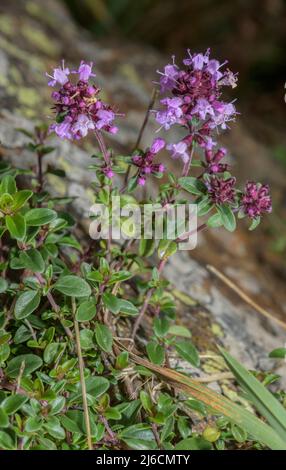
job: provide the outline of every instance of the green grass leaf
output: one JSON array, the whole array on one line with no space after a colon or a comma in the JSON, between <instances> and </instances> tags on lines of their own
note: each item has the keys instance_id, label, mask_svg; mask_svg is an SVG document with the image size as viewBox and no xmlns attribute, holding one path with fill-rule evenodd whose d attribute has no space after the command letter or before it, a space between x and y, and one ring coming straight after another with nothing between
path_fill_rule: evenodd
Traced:
<instances>
[{"instance_id":1,"label":"green grass leaf","mask_svg":"<svg viewBox=\"0 0 286 470\"><path fill-rule=\"evenodd\" d=\"M255 407L266 419L284 441L286 447L286 410L265 386L263 385L250 373L234 358L226 351L220 347L220 350L228 366L233 373L241 387L246 391L248 399L252 402Z\"/></svg>"}]
</instances>

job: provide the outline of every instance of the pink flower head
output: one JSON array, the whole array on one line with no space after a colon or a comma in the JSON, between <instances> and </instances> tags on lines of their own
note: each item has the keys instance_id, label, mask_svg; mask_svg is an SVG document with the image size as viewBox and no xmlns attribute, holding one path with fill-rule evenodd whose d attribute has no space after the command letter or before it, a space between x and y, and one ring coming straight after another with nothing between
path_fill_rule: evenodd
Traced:
<instances>
[{"instance_id":1,"label":"pink flower head","mask_svg":"<svg viewBox=\"0 0 286 470\"><path fill-rule=\"evenodd\" d=\"M160 124L167 130L174 124L179 123L183 113L181 106L183 102L181 98L166 98L160 101L162 105L166 106L166 110L157 112L156 117L157 122Z\"/></svg>"},{"instance_id":2,"label":"pink flower head","mask_svg":"<svg viewBox=\"0 0 286 470\"><path fill-rule=\"evenodd\" d=\"M150 152L153 154L157 154L158 153L165 147L166 143L164 139L160 138L155 138L150 148Z\"/></svg>"},{"instance_id":3,"label":"pink flower head","mask_svg":"<svg viewBox=\"0 0 286 470\"><path fill-rule=\"evenodd\" d=\"M94 130L95 126L93 122L88 116L84 114L80 114L77 119L77 121L73 124L72 129L74 134L79 134L80 137L84 137L88 134L89 130Z\"/></svg>"},{"instance_id":4,"label":"pink flower head","mask_svg":"<svg viewBox=\"0 0 286 470\"><path fill-rule=\"evenodd\" d=\"M196 54L191 54L190 50L188 50L189 58L183 60L184 65L191 66L196 70L202 70L205 64L208 64L209 60L209 56L210 50L208 49L205 54L200 53Z\"/></svg>"},{"instance_id":5,"label":"pink flower head","mask_svg":"<svg viewBox=\"0 0 286 470\"><path fill-rule=\"evenodd\" d=\"M109 167L107 167L103 169L103 172L105 176L109 179L112 179L114 177L114 173L112 169Z\"/></svg>"},{"instance_id":6,"label":"pink flower head","mask_svg":"<svg viewBox=\"0 0 286 470\"><path fill-rule=\"evenodd\" d=\"M234 120L237 113L235 107L232 103L225 103L216 101L213 105L213 106L215 113L211 124L209 126L213 128L220 127L225 130L228 127L226 123Z\"/></svg>"},{"instance_id":7,"label":"pink flower head","mask_svg":"<svg viewBox=\"0 0 286 470\"><path fill-rule=\"evenodd\" d=\"M146 178L145 178L141 176L139 176L137 180L138 185L140 186L144 186L146 183Z\"/></svg>"},{"instance_id":8,"label":"pink flower head","mask_svg":"<svg viewBox=\"0 0 286 470\"><path fill-rule=\"evenodd\" d=\"M145 185L147 175L153 175L151 174L164 173L165 169L164 165L160 163L154 163L155 155L160 152L165 146L165 141L160 138L156 138L153 142L150 148L141 155L134 155L132 158L132 162L138 169L137 180L137 184L141 185L141 186Z\"/></svg>"},{"instance_id":9,"label":"pink flower head","mask_svg":"<svg viewBox=\"0 0 286 470\"><path fill-rule=\"evenodd\" d=\"M93 63L88 64L83 61L81 61L81 63L77 72L75 72L79 74L79 80L86 82L88 81L90 77L94 77L97 75L93 73L92 70Z\"/></svg>"},{"instance_id":10,"label":"pink flower head","mask_svg":"<svg viewBox=\"0 0 286 470\"><path fill-rule=\"evenodd\" d=\"M70 139L72 138L71 121L72 121L70 117L67 116L62 123L58 124L53 124L50 128L50 130L54 130L58 136L59 137L62 139Z\"/></svg>"},{"instance_id":11,"label":"pink flower head","mask_svg":"<svg viewBox=\"0 0 286 470\"><path fill-rule=\"evenodd\" d=\"M191 114L196 115L198 115L200 119L205 120L208 115L210 116L214 116L215 115L214 110L211 104L204 98L199 98L197 101L196 105L194 107L191 112Z\"/></svg>"},{"instance_id":12,"label":"pink flower head","mask_svg":"<svg viewBox=\"0 0 286 470\"><path fill-rule=\"evenodd\" d=\"M270 213L272 210L272 206L270 193L268 185L263 185L259 183L251 182L247 182L244 192L241 199L241 207L245 214L252 218L256 218L260 216L264 213Z\"/></svg>"},{"instance_id":13,"label":"pink flower head","mask_svg":"<svg viewBox=\"0 0 286 470\"><path fill-rule=\"evenodd\" d=\"M98 129L102 129L103 127L110 126L113 121L115 117L115 116L114 112L110 110L100 109L97 113L98 120L96 124L96 128Z\"/></svg>"},{"instance_id":14,"label":"pink flower head","mask_svg":"<svg viewBox=\"0 0 286 470\"><path fill-rule=\"evenodd\" d=\"M173 96L161 100L161 104L166 108L157 110L156 119L166 131L174 124L178 124L185 127L189 132L196 131L199 136L202 130L205 136L211 137L211 132L215 129L219 128L226 129L228 122L234 120L237 113L232 103L225 103L220 100L221 94L221 90L223 86L235 86L236 76L229 70L224 68L226 61L222 63L215 59L210 59L210 51L209 49L204 53L200 53L192 54L188 49L188 57L183 60L183 67L181 68L174 63L165 67L164 72L161 73L162 77L160 81L162 94L167 91ZM173 105L171 100L181 99L179 105ZM204 142L204 139L195 139L199 145Z\"/></svg>"},{"instance_id":15,"label":"pink flower head","mask_svg":"<svg viewBox=\"0 0 286 470\"><path fill-rule=\"evenodd\" d=\"M157 71L161 76L160 80L161 92L163 93L173 88L177 77L178 75L178 67L174 64L167 64L169 65L165 65L164 72Z\"/></svg>"},{"instance_id":16,"label":"pink flower head","mask_svg":"<svg viewBox=\"0 0 286 470\"><path fill-rule=\"evenodd\" d=\"M70 73L69 69L64 67L64 61L61 67L54 69L53 75L48 77L53 79L48 83L53 86L59 84L59 89L52 92L52 97L54 101L54 107L56 114L56 122L50 126L50 130L55 132L59 137L69 139L80 139L87 136L88 132L96 129L103 130L112 134L116 133L118 129L113 124L116 115L111 106L101 100L99 96L100 89L89 82L90 78L96 76L92 71L92 63L88 64L81 60L79 68L71 73L78 76L75 83L70 80Z\"/></svg>"},{"instance_id":17,"label":"pink flower head","mask_svg":"<svg viewBox=\"0 0 286 470\"><path fill-rule=\"evenodd\" d=\"M62 60L62 66L60 67L55 68L53 72L53 75L48 75L50 74L46 73L46 76L52 79L48 82L48 85L54 87L57 83L63 86L64 85L69 81L68 74L69 76L70 72L69 68L65 67L64 62L64 60Z\"/></svg>"},{"instance_id":18,"label":"pink flower head","mask_svg":"<svg viewBox=\"0 0 286 470\"><path fill-rule=\"evenodd\" d=\"M169 144L166 148L172 152L171 156L174 160L175 159L181 158L184 163L188 162L188 161L190 157L188 151L188 146L186 142L182 141L179 142L174 144Z\"/></svg>"},{"instance_id":19,"label":"pink flower head","mask_svg":"<svg viewBox=\"0 0 286 470\"><path fill-rule=\"evenodd\" d=\"M225 180L221 179L216 176L212 176L208 182L206 183L209 195L211 200L216 204L233 203L235 200L235 186L236 180L233 176Z\"/></svg>"},{"instance_id":20,"label":"pink flower head","mask_svg":"<svg viewBox=\"0 0 286 470\"><path fill-rule=\"evenodd\" d=\"M206 149L206 150L210 150L217 145L217 142L212 139L212 137L208 136L202 141L201 146L202 147Z\"/></svg>"},{"instance_id":21,"label":"pink flower head","mask_svg":"<svg viewBox=\"0 0 286 470\"><path fill-rule=\"evenodd\" d=\"M228 165L220 162L225 156L227 152L225 148L219 148L215 153L211 150L206 150L205 153L206 161L207 163L206 168L206 172L210 174L221 173L222 173L228 169Z\"/></svg>"}]
</instances>

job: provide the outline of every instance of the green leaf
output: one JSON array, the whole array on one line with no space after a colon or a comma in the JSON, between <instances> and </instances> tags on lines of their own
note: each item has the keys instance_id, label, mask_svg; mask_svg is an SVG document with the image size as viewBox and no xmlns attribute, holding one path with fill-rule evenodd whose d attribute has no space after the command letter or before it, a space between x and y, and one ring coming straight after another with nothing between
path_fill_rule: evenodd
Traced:
<instances>
[{"instance_id":1,"label":"green leaf","mask_svg":"<svg viewBox=\"0 0 286 470\"><path fill-rule=\"evenodd\" d=\"M5 362L8 358L10 354L10 346L8 344L4 344L0 346L0 363Z\"/></svg>"},{"instance_id":2,"label":"green leaf","mask_svg":"<svg viewBox=\"0 0 286 470\"><path fill-rule=\"evenodd\" d=\"M198 412L203 416L207 416L207 411L206 407L203 403L198 400L192 399L191 398L186 401L185 400L185 405L186 405L190 408Z\"/></svg>"},{"instance_id":3,"label":"green leaf","mask_svg":"<svg viewBox=\"0 0 286 470\"><path fill-rule=\"evenodd\" d=\"M7 289L8 287L8 283L5 279L1 277L0 280L0 294L4 293Z\"/></svg>"},{"instance_id":4,"label":"green leaf","mask_svg":"<svg viewBox=\"0 0 286 470\"><path fill-rule=\"evenodd\" d=\"M119 299L120 309L120 313L122 313L129 316L136 316L139 312L138 308L131 303L131 302L124 299Z\"/></svg>"},{"instance_id":5,"label":"green leaf","mask_svg":"<svg viewBox=\"0 0 286 470\"><path fill-rule=\"evenodd\" d=\"M98 282L100 283L103 282L104 276L98 271L91 271L91 272L87 274L87 279L91 281Z\"/></svg>"},{"instance_id":6,"label":"green leaf","mask_svg":"<svg viewBox=\"0 0 286 470\"><path fill-rule=\"evenodd\" d=\"M23 354L17 356L9 361L7 365L6 372L7 375L12 378L17 378L23 363L24 366L23 373L23 377L30 374L42 366L43 362L40 357L33 354Z\"/></svg>"},{"instance_id":7,"label":"green leaf","mask_svg":"<svg viewBox=\"0 0 286 470\"><path fill-rule=\"evenodd\" d=\"M41 297L39 291L29 290L30 291L23 292L18 298L15 305L14 314L16 319L18 320L23 319L27 317L34 311L37 309L40 303Z\"/></svg>"},{"instance_id":8,"label":"green leaf","mask_svg":"<svg viewBox=\"0 0 286 470\"><path fill-rule=\"evenodd\" d=\"M105 377L95 376L91 376L93 377L88 377L86 380L86 390L87 394L91 396L93 399L97 399L101 396L109 389L110 385L109 381ZM73 402L78 400L82 401L81 383L77 383L77 390L75 394L74 394L70 397L70 401Z\"/></svg>"},{"instance_id":9,"label":"green leaf","mask_svg":"<svg viewBox=\"0 0 286 470\"><path fill-rule=\"evenodd\" d=\"M83 432L81 428L75 419L72 419L74 418L73 415L71 419L71 417L64 415L62 416L61 417L61 422L65 429L70 432L82 434ZM78 411L78 410L72 410L68 413L70 414L74 411L74 414L79 412Z\"/></svg>"},{"instance_id":10,"label":"green leaf","mask_svg":"<svg viewBox=\"0 0 286 470\"><path fill-rule=\"evenodd\" d=\"M97 323L95 330L95 335L96 341L99 347L104 351L108 353L112 351L112 347L113 339L112 334L109 328L105 325L104 325Z\"/></svg>"},{"instance_id":11,"label":"green leaf","mask_svg":"<svg viewBox=\"0 0 286 470\"><path fill-rule=\"evenodd\" d=\"M42 418L36 416L34 417L29 417L25 425L25 431L29 433L34 433L38 431L42 428L43 423Z\"/></svg>"},{"instance_id":12,"label":"green leaf","mask_svg":"<svg viewBox=\"0 0 286 470\"><path fill-rule=\"evenodd\" d=\"M5 220L6 226L12 238L22 241L24 238L26 234L26 224L25 220L23 216L19 214L12 215L14 216L6 215Z\"/></svg>"},{"instance_id":13,"label":"green leaf","mask_svg":"<svg viewBox=\"0 0 286 470\"><path fill-rule=\"evenodd\" d=\"M109 420L120 420L122 416L120 412L114 407L110 407L105 410L105 417Z\"/></svg>"},{"instance_id":14,"label":"green leaf","mask_svg":"<svg viewBox=\"0 0 286 470\"><path fill-rule=\"evenodd\" d=\"M7 414L4 409L0 408L0 428L5 428L9 426L9 419Z\"/></svg>"},{"instance_id":15,"label":"green leaf","mask_svg":"<svg viewBox=\"0 0 286 470\"><path fill-rule=\"evenodd\" d=\"M153 433L150 426L142 423L136 424L125 428L121 431L119 435L120 439L124 441L131 449L138 450L152 450L157 448L156 442L155 442Z\"/></svg>"},{"instance_id":16,"label":"green leaf","mask_svg":"<svg viewBox=\"0 0 286 470\"><path fill-rule=\"evenodd\" d=\"M13 195L16 193L17 189L15 179L14 177L10 175L5 175L7 176L4 176L1 182L0 191L2 193L10 193L8 194Z\"/></svg>"},{"instance_id":17,"label":"green leaf","mask_svg":"<svg viewBox=\"0 0 286 470\"><path fill-rule=\"evenodd\" d=\"M20 191L19 191L14 195L12 207L13 212L17 211L18 210L25 205L26 202L30 199L33 194L33 192L29 190L22 190Z\"/></svg>"},{"instance_id":18,"label":"green leaf","mask_svg":"<svg viewBox=\"0 0 286 470\"><path fill-rule=\"evenodd\" d=\"M236 220L232 210L228 205L217 205L216 207L221 217L222 222L225 229L231 232L235 231L236 225Z\"/></svg>"},{"instance_id":19,"label":"green leaf","mask_svg":"<svg viewBox=\"0 0 286 470\"><path fill-rule=\"evenodd\" d=\"M87 349L92 349L94 346L93 338L94 336L93 331L92 331L89 329L82 329L80 332L80 342L82 349L89 350Z\"/></svg>"},{"instance_id":20,"label":"green leaf","mask_svg":"<svg viewBox=\"0 0 286 470\"><path fill-rule=\"evenodd\" d=\"M231 431L234 438L237 442L241 443L245 442L247 438L247 434L242 428L238 426L233 423L232 423L231 427Z\"/></svg>"},{"instance_id":21,"label":"green leaf","mask_svg":"<svg viewBox=\"0 0 286 470\"><path fill-rule=\"evenodd\" d=\"M150 360L152 362L155 364L160 365L164 362L165 358L165 352L163 347L159 344L155 342L149 342L146 347L147 353Z\"/></svg>"},{"instance_id":22,"label":"green leaf","mask_svg":"<svg viewBox=\"0 0 286 470\"><path fill-rule=\"evenodd\" d=\"M211 443L204 439L200 437L190 437L192 438L187 438L180 441L175 447L175 451L180 450L209 450L213 449Z\"/></svg>"},{"instance_id":23,"label":"green leaf","mask_svg":"<svg viewBox=\"0 0 286 470\"><path fill-rule=\"evenodd\" d=\"M12 212L12 208L14 200L12 196L11 195L7 193L3 193L0 197L0 209L3 213L7 213L8 214Z\"/></svg>"},{"instance_id":24,"label":"green leaf","mask_svg":"<svg viewBox=\"0 0 286 470\"><path fill-rule=\"evenodd\" d=\"M129 362L129 355L127 351L122 351L116 358L116 364L115 368L118 369L123 369L127 367Z\"/></svg>"},{"instance_id":25,"label":"green leaf","mask_svg":"<svg viewBox=\"0 0 286 470\"><path fill-rule=\"evenodd\" d=\"M177 352L180 356L181 357L186 360L194 366L199 368L200 362L198 352L194 345L189 341L185 340L180 340L182 341L178 341L175 345L175 348Z\"/></svg>"},{"instance_id":26,"label":"green leaf","mask_svg":"<svg viewBox=\"0 0 286 470\"><path fill-rule=\"evenodd\" d=\"M114 295L110 293L104 293L102 297L103 302L106 308L115 314L119 313L120 309L120 299L118 298Z\"/></svg>"},{"instance_id":27,"label":"green leaf","mask_svg":"<svg viewBox=\"0 0 286 470\"><path fill-rule=\"evenodd\" d=\"M61 344L59 343L53 342L49 344L48 344L45 349L44 351L43 358L45 363L49 364L53 362L56 358L61 348Z\"/></svg>"},{"instance_id":28,"label":"green leaf","mask_svg":"<svg viewBox=\"0 0 286 470\"><path fill-rule=\"evenodd\" d=\"M88 283L83 279L77 276L73 275L69 275L60 277L53 287L60 292L65 295L73 297L89 297L91 294L91 289Z\"/></svg>"},{"instance_id":29,"label":"green leaf","mask_svg":"<svg viewBox=\"0 0 286 470\"><path fill-rule=\"evenodd\" d=\"M185 327L181 325L172 325L170 328L168 333L173 335L187 338L191 338L192 335L191 334L190 330L189 330Z\"/></svg>"},{"instance_id":30,"label":"green leaf","mask_svg":"<svg viewBox=\"0 0 286 470\"><path fill-rule=\"evenodd\" d=\"M275 358L284 359L286 356L286 348L279 348L272 350L269 355L270 358Z\"/></svg>"},{"instance_id":31,"label":"green leaf","mask_svg":"<svg viewBox=\"0 0 286 470\"><path fill-rule=\"evenodd\" d=\"M129 279L134 275L128 271L120 271L118 272L113 273L109 281L108 280L108 285L111 285L118 282L122 282Z\"/></svg>"},{"instance_id":32,"label":"green leaf","mask_svg":"<svg viewBox=\"0 0 286 470\"><path fill-rule=\"evenodd\" d=\"M62 427L58 418L54 416L50 416L46 421L43 427L47 430L50 435L56 439L63 440L65 437L65 431Z\"/></svg>"},{"instance_id":33,"label":"green leaf","mask_svg":"<svg viewBox=\"0 0 286 470\"><path fill-rule=\"evenodd\" d=\"M170 323L168 319L165 317L156 317L154 320L153 325L156 336L160 337L164 337L168 332L170 327Z\"/></svg>"},{"instance_id":34,"label":"green leaf","mask_svg":"<svg viewBox=\"0 0 286 470\"><path fill-rule=\"evenodd\" d=\"M60 396L56 398L50 403L50 415L55 415L61 412L65 406L66 402L66 401L65 397L61 396Z\"/></svg>"},{"instance_id":35,"label":"green leaf","mask_svg":"<svg viewBox=\"0 0 286 470\"><path fill-rule=\"evenodd\" d=\"M31 338L31 336L32 336L30 331L25 325L21 325L17 330L14 336L14 343L16 344L20 344L27 341L27 340Z\"/></svg>"},{"instance_id":36,"label":"green leaf","mask_svg":"<svg viewBox=\"0 0 286 470\"><path fill-rule=\"evenodd\" d=\"M138 314L138 308L134 306L131 302L124 299L121 299L110 293L104 293L102 297L104 305L105 305L107 309L111 311L112 313L117 314L120 312L125 314L127 315L134 316Z\"/></svg>"},{"instance_id":37,"label":"green leaf","mask_svg":"<svg viewBox=\"0 0 286 470\"><path fill-rule=\"evenodd\" d=\"M36 208L28 211L25 215L26 224L29 226L40 226L48 224L52 221L57 218L57 213L54 211L50 209L44 208Z\"/></svg>"},{"instance_id":38,"label":"green leaf","mask_svg":"<svg viewBox=\"0 0 286 470\"><path fill-rule=\"evenodd\" d=\"M258 218L253 219L250 226L249 225L249 230L252 231L257 228L257 227L260 223L261 219L261 217L256 217Z\"/></svg>"},{"instance_id":39,"label":"green leaf","mask_svg":"<svg viewBox=\"0 0 286 470\"><path fill-rule=\"evenodd\" d=\"M226 351L220 347L220 350L228 366L235 376L238 382L243 388L247 392L247 396L256 408L266 419L273 428L284 441L286 447L286 410L274 396L267 389L267 388L263 385L250 373L234 358Z\"/></svg>"},{"instance_id":40,"label":"green leaf","mask_svg":"<svg viewBox=\"0 0 286 470\"><path fill-rule=\"evenodd\" d=\"M153 404L149 394L146 391L142 390L140 392L140 400L145 411L149 412L147 413L152 413Z\"/></svg>"},{"instance_id":41,"label":"green leaf","mask_svg":"<svg viewBox=\"0 0 286 470\"><path fill-rule=\"evenodd\" d=\"M176 253L178 247L176 242L169 240L161 239L158 246L158 255L160 259L166 259Z\"/></svg>"},{"instance_id":42,"label":"green leaf","mask_svg":"<svg viewBox=\"0 0 286 470\"><path fill-rule=\"evenodd\" d=\"M96 308L95 301L93 300L87 300L89 301L85 301L80 304L76 313L76 320L80 322L90 321L91 320L95 317L96 313Z\"/></svg>"},{"instance_id":43,"label":"green leaf","mask_svg":"<svg viewBox=\"0 0 286 470\"><path fill-rule=\"evenodd\" d=\"M142 238L139 243L138 252L139 256L147 258L153 254L156 246L155 240L153 239L146 239Z\"/></svg>"},{"instance_id":44,"label":"green leaf","mask_svg":"<svg viewBox=\"0 0 286 470\"><path fill-rule=\"evenodd\" d=\"M201 181L194 177L182 177L178 179L178 183L180 184L181 188L190 193L196 195L200 195L205 192L205 186Z\"/></svg>"},{"instance_id":45,"label":"green leaf","mask_svg":"<svg viewBox=\"0 0 286 470\"><path fill-rule=\"evenodd\" d=\"M197 207L197 213L198 217L201 217L205 215L212 209L213 205L210 201L208 195L206 195L198 202Z\"/></svg>"},{"instance_id":46,"label":"green leaf","mask_svg":"<svg viewBox=\"0 0 286 470\"><path fill-rule=\"evenodd\" d=\"M217 228L222 226L223 224L221 214L217 212L210 217L207 222L207 225L212 228Z\"/></svg>"},{"instance_id":47,"label":"green leaf","mask_svg":"<svg viewBox=\"0 0 286 470\"><path fill-rule=\"evenodd\" d=\"M33 272L43 273L45 270L45 263L40 252L37 250L33 248L32 248L28 250L20 253L19 260L22 264L24 268L32 271Z\"/></svg>"},{"instance_id":48,"label":"green leaf","mask_svg":"<svg viewBox=\"0 0 286 470\"><path fill-rule=\"evenodd\" d=\"M9 434L3 431L0 431L0 447L1 449L10 450L15 450L15 445L13 440Z\"/></svg>"},{"instance_id":49,"label":"green leaf","mask_svg":"<svg viewBox=\"0 0 286 470\"><path fill-rule=\"evenodd\" d=\"M13 414L21 408L23 404L27 402L28 398L27 396L19 394L15 394L10 396L3 400L2 404L1 402L1 407L8 415Z\"/></svg>"},{"instance_id":50,"label":"green leaf","mask_svg":"<svg viewBox=\"0 0 286 470\"><path fill-rule=\"evenodd\" d=\"M183 439L185 439L189 437L191 435L192 431L190 424L189 426L188 418L184 416L180 416L177 422L178 429Z\"/></svg>"}]
</instances>

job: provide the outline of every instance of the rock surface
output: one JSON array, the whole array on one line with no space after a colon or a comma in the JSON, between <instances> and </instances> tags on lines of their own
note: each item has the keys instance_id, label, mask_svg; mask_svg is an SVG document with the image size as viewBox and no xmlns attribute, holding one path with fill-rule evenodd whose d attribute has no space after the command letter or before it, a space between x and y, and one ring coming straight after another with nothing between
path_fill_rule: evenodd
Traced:
<instances>
[{"instance_id":1,"label":"rock surface","mask_svg":"<svg viewBox=\"0 0 286 470\"><path fill-rule=\"evenodd\" d=\"M117 42L113 44L96 42L76 27L61 4L55 0L38 1L10 0L8 4L0 6L0 94L1 101L0 126L1 155L18 166L34 166L33 156L24 147L27 138L17 132L16 127L32 128L36 119L46 120L51 113L49 109L49 92L44 74L64 56L68 62L75 64L82 58L95 61L98 82L103 85L108 100L116 104L127 116L119 123L120 131L112 143L118 152L128 152L134 144L152 91L155 72L166 61L156 51L140 46ZM281 318L286 315L285 270L265 247L269 240L264 232L247 234L243 228L234 234L226 234L220 230L200 238L198 249L192 252L180 252L171 258L166 268L165 275L176 288L181 321L191 329L196 342L202 351L214 351L216 342L220 342L249 367L268 368L272 362L266 357L272 349L284 346L285 333L272 322L263 318L240 300L209 273L205 265L211 263L220 268L251 296ZM94 142L88 141L83 149L71 143L56 141L56 151L46 157L45 162L66 170L66 181L51 174L47 182L57 195L77 196L72 209L84 219L87 215L92 199L87 188L92 176L87 172L88 156ZM249 176L278 182L278 186L285 190L285 184L281 173L275 166L270 174L269 151L238 123L232 132L222 138L239 162L239 177L243 179ZM156 126L152 119L144 135L143 144L148 145ZM260 159L249 160L249 153L259 153Z\"/></svg>"}]
</instances>

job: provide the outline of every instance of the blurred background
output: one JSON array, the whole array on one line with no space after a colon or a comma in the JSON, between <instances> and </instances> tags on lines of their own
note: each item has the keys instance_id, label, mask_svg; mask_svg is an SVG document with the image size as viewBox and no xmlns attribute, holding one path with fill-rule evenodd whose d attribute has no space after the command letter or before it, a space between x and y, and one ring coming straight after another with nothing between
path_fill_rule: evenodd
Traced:
<instances>
[{"instance_id":1,"label":"blurred background","mask_svg":"<svg viewBox=\"0 0 286 470\"><path fill-rule=\"evenodd\" d=\"M175 54L180 57L185 53L186 49L201 50L211 47L213 54L221 59L229 58L232 70L239 70L239 83L238 94L246 105L251 99L251 110L255 113L265 112L267 119L272 112L271 120L277 119L277 125L280 121L279 111L284 112L284 85L286 74L285 50L286 44L286 2L281 0L179 0L118 0L63 0L78 23L89 31L97 38L119 38L151 45L168 55Z\"/></svg>"},{"instance_id":2,"label":"blurred background","mask_svg":"<svg viewBox=\"0 0 286 470\"><path fill-rule=\"evenodd\" d=\"M233 234L217 231L201 236L199 248L190 254L201 263L211 263L221 269L262 305L281 318L286 317L286 263L286 136L285 132L286 30L286 2L282 0L51 0L0 0L0 91L1 107L30 119L46 119L51 113L49 91L43 74L63 58L75 65L82 59L94 60L98 80L110 102L117 103L120 110L126 113L126 118L119 122L120 131L113 143L121 154L132 148L153 88L152 82L156 77L156 69L160 69L169 61L172 54L176 54L178 62L188 48L197 53L210 47L213 56L222 61L228 58L230 70L239 73L238 87L231 91L230 100L237 98L237 108L241 114L228 132L220 137L222 143L228 147L233 158L234 173L243 184L247 178L270 183L273 199L273 214L265 218L256 232L249 232L244 224ZM149 144L151 134L157 127L151 123L143 144ZM86 147L88 151L93 147L87 142Z\"/></svg>"}]
</instances>

